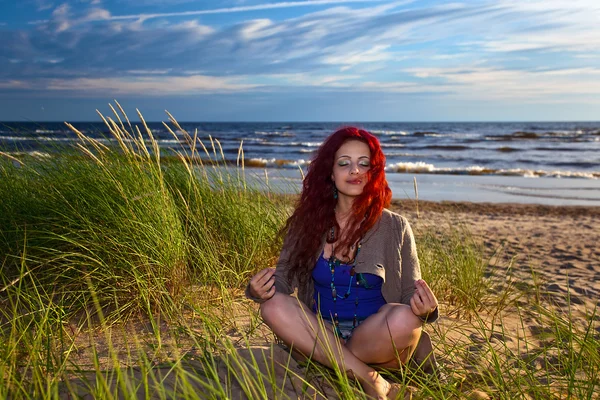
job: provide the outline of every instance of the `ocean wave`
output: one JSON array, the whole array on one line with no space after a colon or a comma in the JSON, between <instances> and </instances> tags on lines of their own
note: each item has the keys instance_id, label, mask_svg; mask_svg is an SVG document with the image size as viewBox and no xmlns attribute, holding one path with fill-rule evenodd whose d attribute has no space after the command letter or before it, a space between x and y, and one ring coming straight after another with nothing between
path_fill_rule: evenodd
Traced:
<instances>
[{"instance_id":1,"label":"ocean wave","mask_svg":"<svg viewBox=\"0 0 600 400\"><path fill-rule=\"evenodd\" d=\"M394 135L405 136L409 134L405 131L384 130L370 130L369 132L373 134L380 135Z\"/></svg>"},{"instance_id":2,"label":"ocean wave","mask_svg":"<svg viewBox=\"0 0 600 400\"><path fill-rule=\"evenodd\" d=\"M523 140L533 140L542 138L542 135L534 132L526 131L518 131L510 134L498 135L491 135L485 136L485 139L495 141L502 141Z\"/></svg>"},{"instance_id":3,"label":"ocean wave","mask_svg":"<svg viewBox=\"0 0 600 400\"><path fill-rule=\"evenodd\" d=\"M245 161L245 167L257 167L288 168L296 168L301 167L310 163L310 161L301 159L299 160L283 160L272 158L273 159L256 158L252 158Z\"/></svg>"},{"instance_id":4,"label":"ocean wave","mask_svg":"<svg viewBox=\"0 0 600 400\"><path fill-rule=\"evenodd\" d=\"M466 150L473 149L473 148L469 146L459 145L426 145L428 146L423 146L419 148L426 149L449 150L451 151L462 150Z\"/></svg>"},{"instance_id":5,"label":"ocean wave","mask_svg":"<svg viewBox=\"0 0 600 400\"><path fill-rule=\"evenodd\" d=\"M280 147L285 146L285 144L280 142L265 141L262 141L254 143L251 145L268 146L273 146Z\"/></svg>"},{"instance_id":6,"label":"ocean wave","mask_svg":"<svg viewBox=\"0 0 600 400\"><path fill-rule=\"evenodd\" d=\"M444 136L437 132L431 131L417 131L413 133L413 136L418 137L439 137Z\"/></svg>"},{"instance_id":7,"label":"ocean wave","mask_svg":"<svg viewBox=\"0 0 600 400\"><path fill-rule=\"evenodd\" d=\"M384 148L401 148L405 147L405 145L400 143L381 143L381 147Z\"/></svg>"},{"instance_id":8,"label":"ocean wave","mask_svg":"<svg viewBox=\"0 0 600 400\"><path fill-rule=\"evenodd\" d=\"M535 178L540 177L569 178L600 179L600 171L583 172L577 171L552 171L524 169L496 169L484 167L476 165L466 167L446 168L437 167L432 164L421 162L401 162L387 166L385 171L399 173L419 173L438 174L461 175L487 175L510 176L518 176Z\"/></svg>"},{"instance_id":9,"label":"ocean wave","mask_svg":"<svg viewBox=\"0 0 600 400\"><path fill-rule=\"evenodd\" d=\"M500 141L525 140L534 140L543 139L551 141L560 141L568 139L574 140L578 142L584 142L590 140L589 136L593 136L600 135L600 130L589 129L591 130L574 130L537 132L527 131L517 131L510 134L496 135L489 135L485 136L485 140Z\"/></svg>"},{"instance_id":10,"label":"ocean wave","mask_svg":"<svg viewBox=\"0 0 600 400\"><path fill-rule=\"evenodd\" d=\"M282 146L294 146L313 147L317 147L321 146L322 142L290 142L292 143L284 144L279 144Z\"/></svg>"},{"instance_id":11,"label":"ocean wave","mask_svg":"<svg viewBox=\"0 0 600 400\"><path fill-rule=\"evenodd\" d=\"M288 137L292 137L296 136L293 133L285 131L269 131L271 132L263 131L256 131L253 133L257 135L268 136Z\"/></svg>"},{"instance_id":12,"label":"ocean wave","mask_svg":"<svg viewBox=\"0 0 600 400\"><path fill-rule=\"evenodd\" d=\"M573 147L535 147L534 150L541 151L549 151L570 152L580 152L584 150L585 149Z\"/></svg>"},{"instance_id":13,"label":"ocean wave","mask_svg":"<svg viewBox=\"0 0 600 400\"><path fill-rule=\"evenodd\" d=\"M76 140L75 136L71 138L57 137L46 137L38 136L40 137L24 136L19 137L13 136L0 136L0 140L10 141L17 142L26 141L49 142L71 142Z\"/></svg>"}]
</instances>

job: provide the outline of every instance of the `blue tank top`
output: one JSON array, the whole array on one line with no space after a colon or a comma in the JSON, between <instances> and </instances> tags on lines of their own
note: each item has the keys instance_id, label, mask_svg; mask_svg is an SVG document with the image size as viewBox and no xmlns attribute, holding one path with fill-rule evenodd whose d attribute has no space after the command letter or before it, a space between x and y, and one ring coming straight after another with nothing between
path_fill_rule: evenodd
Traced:
<instances>
[{"instance_id":1,"label":"blue tank top","mask_svg":"<svg viewBox=\"0 0 600 400\"><path fill-rule=\"evenodd\" d=\"M386 303L381 292L383 281L381 277L371 274L364 273L363 276L370 288L368 289L356 283L357 274L351 279L350 271L353 265L341 264L335 268L334 277L334 283L338 297L334 306L331 287L331 271L328 264L328 260L321 255L318 260L312 272L312 277L314 281L314 301L313 312L319 311L325 319L330 319L334 312L337 312L339 321L346 320L353 320L355 309L358 320L362 320L377 312L380 307ZM347 291L350 286L350 295L344 298ZM358 305L355 303L358 296Z\"/></svg>"}]
</instances>

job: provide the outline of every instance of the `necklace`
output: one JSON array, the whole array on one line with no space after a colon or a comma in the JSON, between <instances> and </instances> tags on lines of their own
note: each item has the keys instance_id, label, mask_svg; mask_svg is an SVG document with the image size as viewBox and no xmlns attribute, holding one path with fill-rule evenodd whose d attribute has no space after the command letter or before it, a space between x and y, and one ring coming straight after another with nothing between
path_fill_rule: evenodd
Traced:
<instances>
[{"instance_id":1,"label":"necklace","mask_svg":"<svg viewBox=\"0 0 600 400\"><path fill-rule=\"evenodd\" d=\"M353 260L349 261L347 265L351 265L350 274L350 280L346 292L341 296L337 294L337 290L334 283L335 268L340 266L341 262L335 255L335 248L332 241L332 251L328 261L328 265L331 272L331 282L330 284L334 306L333 315L333 321L336 332L342 337L344 336L340 330L336 304L337 304L337 299L347 299L351 293L351 288L355 275L356 277L356 286L362 286L366 289L370 289L371 287L364 278L362 273L356 273L355 268L356 260L360 252L362 243L360 240ZM356 328L358 325L357 314L357 310L359 302L358 292L356 293L352 329ZM331 237L333 241L335 232L333 226L331 229Z\"/></svg>"}]
</instances>

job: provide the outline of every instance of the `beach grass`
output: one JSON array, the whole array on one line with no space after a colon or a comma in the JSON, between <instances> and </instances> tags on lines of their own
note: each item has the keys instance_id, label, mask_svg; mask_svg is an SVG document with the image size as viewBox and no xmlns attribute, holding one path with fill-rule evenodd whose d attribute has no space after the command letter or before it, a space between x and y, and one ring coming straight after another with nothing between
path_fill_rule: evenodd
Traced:
<instances>
[{"instance_id":1,"label":"beach grass","mask_svg":"<svg viewBox=\"0 0 600 400\"><path fill-rule=\"evenodd\" d=\"M0 377L0 398L174 398L320 398L365 398L360 389L338 365L331 370L310 362L303 370L279 345L260 319L257 306L244 298L243 289L249 278L260 269L274 265L281 243L279 232L293 205L294 197L278 196L247 183L242 148L237 169L225 164L217 139L202 144L194 132L185 132L170 115L170 129L182 145L164 157L150 131L134 128L118 104L111 118L102 116L113 137L109 147L79 133L79 147L43 158L0 155ZM439 323L424 326L434 339L441 374L428 375L413 367L385 373L390 379L402 383L413 398L598 399L600 368L600 340L595 327L598 312L591 309L583 319L569 307L554 307L539 284L520 285L512 280L510 262L499 269L490 267L492 257L465 227L432 228L418 225L415 229L423 274L440 300L443 318ZM530 321L540 328L532 331Z\"/></svg>"}]
</instances>

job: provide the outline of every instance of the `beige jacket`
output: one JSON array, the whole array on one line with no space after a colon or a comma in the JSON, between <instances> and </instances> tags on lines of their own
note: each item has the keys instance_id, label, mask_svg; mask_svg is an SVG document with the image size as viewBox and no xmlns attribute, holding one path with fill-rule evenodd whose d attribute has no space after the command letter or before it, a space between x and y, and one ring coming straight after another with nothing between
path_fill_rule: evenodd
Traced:
<instances>
[{"instance_id":1,"label":"beige jacket","mask_svg":"<svg viewBox=\"0 0 600 400\"><path fill-rule=\"evenodd\" d=\"M362 247L357 257L355 267L357 273L369 273L379 276L383 279L382 294L387 303L401 303L409 305L409 301L415 291L414 282L421 278L421 274L414 236L411 228L406 218L388 210L384 209L379 221L367 232L362 241ZM284 241L280 256L276 266L275 277L276 292L292 295L297 289L297 297L310 308L312 308L314 285L312 279L308 279L306 284L300 287L296 277L290 284L287 278L289 267L289 257L291 246L289 234ZM427 322L433 322L439 317L437 309L427 318ZM322 244L314 258L314 265L322 252L325 244L325 238L323 238ZM263 301L250 297L248 287L246 293L247 297L259 302Z\"/></svg>"}]
</instances>

